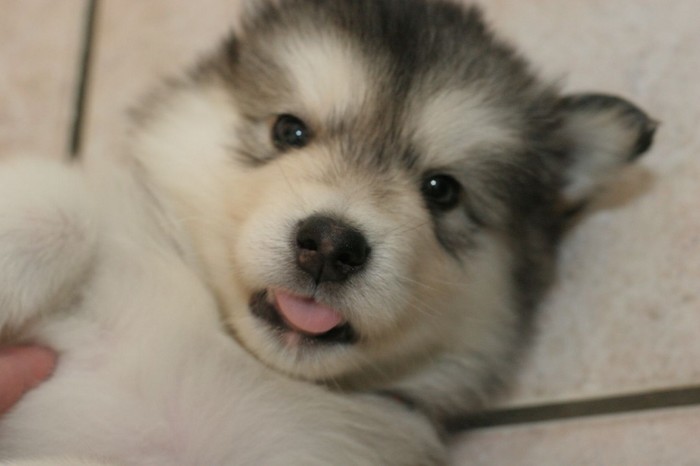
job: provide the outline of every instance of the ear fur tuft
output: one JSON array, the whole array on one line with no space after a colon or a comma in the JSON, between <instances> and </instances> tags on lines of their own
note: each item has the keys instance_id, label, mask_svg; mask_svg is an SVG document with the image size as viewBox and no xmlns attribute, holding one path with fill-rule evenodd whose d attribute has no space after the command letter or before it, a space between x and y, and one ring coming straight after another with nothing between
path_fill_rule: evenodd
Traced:
<instances>
[{"instance_id":1,"label":"ear fur tuft","mask_svg":"<svg viewBox=\"0 0 700 466\"><path fill-rule=\"evenodd\" d=\"M638 107L622 98L601 94L578 94L564 97L560 101L563 121L562 130L563 136L570 146L568 154L569 164L566 170L563 194L565 202L570 205L581 205L602 185L617 174L623 166L637 159L651 147L658 123L649 117Z\"/></svg>"}]
</instances>

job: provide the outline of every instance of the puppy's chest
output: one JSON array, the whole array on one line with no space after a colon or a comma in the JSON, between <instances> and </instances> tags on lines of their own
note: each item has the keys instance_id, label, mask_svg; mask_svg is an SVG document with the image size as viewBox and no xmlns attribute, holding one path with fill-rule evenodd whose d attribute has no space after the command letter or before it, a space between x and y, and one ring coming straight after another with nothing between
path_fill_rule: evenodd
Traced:
<instances>
[{"instance_id":1,"label":"puppy's chest","mask_svg":"<svg viewBox=\"0 0 700 466\"><path fill-rule=\"evenodd\" d=\"M6 445L24 445L14 452L49 455L89 454L96 452L125 464L193 464L204 458L207 464L225 464L222 460L241 448L236 441L246 423L241 421L254 406L251 402L251 387L241 381L247 377L245 363L234 371L237 353L218 349L206 351L184 341L179 350L162 348L152 351L146 346L135 348L116 343L96 348L85 348L66 354L53 379L41 387L23 402L5 424L0 423L0 451L13 452ZM240 400L248 400L245 406Z\"/></svg>"},{"instance_id":2,"label":"puppy's chest","mask_svg":"<svg viewBox=\"0 0 700 466\"><path fill-rule=\"evenodd\" d=\"M188 464L182 459L228 454L230 441L206 453L198 450L223 433L236 437L240 424L235 420L253 407L241 405L237 400L250 399L249 392L254 389L246 381L256 370L249 357L221 328L214 299L193 273L176 258L161 253L136 256L115 250L106 255L96 269L75 309L37 327L38 338L61 352L60 364L53 378L20 404L14 416L0 424L0 451L11 451L2 447L31 437L35 445L45 445L47 455L95 451L105 452L130 464L140 464L147 459L155 464ZM26 444L26 449L37 454L36 448ZM211 456L213 465L222 458Z\"/></svg>"}]
</instances>

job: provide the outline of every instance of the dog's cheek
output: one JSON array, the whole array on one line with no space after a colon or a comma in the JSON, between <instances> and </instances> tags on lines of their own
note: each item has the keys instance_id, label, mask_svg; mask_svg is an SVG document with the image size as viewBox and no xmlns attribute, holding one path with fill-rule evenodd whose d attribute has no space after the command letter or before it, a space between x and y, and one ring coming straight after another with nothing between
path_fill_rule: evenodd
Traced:
<instances>
[{"instance_id":1,"label":"dog's cheek","mask_svg":"<svg viewBox=\"0 0 700 466\"><path fill-rule=\"evenodd\" d=\"M443 319L445 297L452 296L457 283L461 281L464 270L459 267L453 257L448 256L441 245L434 241L430 241L423 245L422 249L417 252L415 276L415 282L420 284L412 288L412 293L419 309L414 318L432 321Z\"/></svg>"}]
</instances>

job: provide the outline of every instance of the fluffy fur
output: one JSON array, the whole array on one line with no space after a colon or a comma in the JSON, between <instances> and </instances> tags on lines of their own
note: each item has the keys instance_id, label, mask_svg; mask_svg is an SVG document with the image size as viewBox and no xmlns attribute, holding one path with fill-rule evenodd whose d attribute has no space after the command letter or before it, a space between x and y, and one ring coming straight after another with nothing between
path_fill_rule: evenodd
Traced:
<instances>
[{"instance_id":1,"label":"fluffy fur","mask_svg":"<svg viewBox=\"0 0 700 466\"><path fill-rule=\"evenodd\" d=\"M500 386L524 339L535 306L550 280L557 241L566 218L624 165L649 148L655 125L642 111L620 98L602 95L561 96L556 88L535 78L523 58L490 34L477 11L437 0L288 0L257 2L225 44L184 77L156 92L138 111L130 151L118 160L94 160L85 166L70 167L44 160L20 158L4 162L0 170L0 328L7 341L34 341L60 351L60 364L52 379L29 394L0 421L0 460L52 458L45 464L78 464L70 457L97 464L349 464L428 465L445 461L438 425L449 416L473 409ZM299 225L319 215L359 233L367 244L367 257L343 279L324 280L301 269ZM282 289L342 314L344 333L312 335L284 322L273 299ZM281 147L274 134L280 115L294 115L306 124L305 141L297 147ZM438 202L425 183L446 181L454 202ZM412 410L395 399L411 400Z\"/></svg>"}]
</instances>

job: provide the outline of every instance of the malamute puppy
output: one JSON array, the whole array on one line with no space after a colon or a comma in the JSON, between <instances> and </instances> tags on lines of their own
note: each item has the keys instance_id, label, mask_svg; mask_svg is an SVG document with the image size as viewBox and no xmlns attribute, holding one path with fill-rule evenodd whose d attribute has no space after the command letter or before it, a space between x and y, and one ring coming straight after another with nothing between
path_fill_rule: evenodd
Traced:
<instances>
[{"instance_id":1,"label":"malamute puppy","mask_svg":"<svg viewBox=\"0 0 700 466\"><path fill-rule=\"evenodd\" d=\"M129 151L119 160L90 159L82 168L23 158L3 162L0 172L0 327L6 341L35 341L60 351L60 363L52 379L29 394L0 421L0 461L47 458L46 464L82 464L165 465L426 465L445 461L438 427L446 417L472 409L500 384L516 355L537 302L550 279L556 244L568 214L585 203L604 181L649 148L655 125L641 110L620 98L596 94L561 95L557 88L536 78L525 61L484 27L478 11L439 0L259 0L231 38L186 76L163 87L137 113Z\"/></svg>"}]
</instances>

